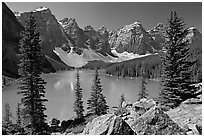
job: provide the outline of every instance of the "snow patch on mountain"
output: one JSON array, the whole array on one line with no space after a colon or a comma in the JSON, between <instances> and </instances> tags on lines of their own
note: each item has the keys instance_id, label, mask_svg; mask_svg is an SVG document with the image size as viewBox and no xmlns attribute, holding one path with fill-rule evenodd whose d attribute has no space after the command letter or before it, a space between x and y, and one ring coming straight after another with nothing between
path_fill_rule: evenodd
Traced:
<instances>
[{"instance_id":1,"label":"snow patch on mountain","mask_svg":"<svg viewBox=\"0 0 204 137\"><path fill-rule=\"evenodd\" d=\"M148 51L146 54L142 55L137 54L129 53L125 51L122 53L116 53L118 52L114 49L111 50L112 54L115 54L113 55L117 56L119 57L112 62L120 62L133 59L137 58L141 58L146 56L153 55L152 53L151 55ZM159 53L154 53L155 55Z\"/></svg>"},{"instance_id":2,"label":"snow patch on mountain","mask_svg":"<svg viewBox=\"0 0 204 137\"><path fill-rule=\"evenodd\" d=\"M111 62L111 60L109 56L106 57L101 54L96 52L89 48L90 49L82 49L83 51L84 52L80 55L79 55L76 53L74 53L72 46L71 49L69 53L68 53L60 48L59 47L57 48L56 46L55 50L53 50L60 58L63 62L69 66L76 67L76 68L81 67L87 64L89 60L90 61L99 60L106 62Z\"/></svg>"},{"instance_id":3,"label":"snow patch on mountain","mask_svg":"<svg viewBox=\"0 0 204 137\"><path fill-rule=\"evenodd\" d=\"M55 50L53 50L60 58L63 62L69 66L76 67L76 68L78 67L85 66L83 65L87 64L87 62L82 56L75 53L71 52L68 53L63 50L60 48L55 48Z\"/></svg>"},{"instance_id":4,"label":"snow patch on mountain","mask_svg":"<svg viewBox=\"0 0 204 137\"><path fill-rule=\"evenodd\" d=\"M33 11L33 12L46 10L49 8L46 7L38 7L34 10Z\"/></svg>"},{"instance_id":5,"label":"snow patch on mountain","mask_svg":"<svg viewBox=\"0 0 204 137\"><path fill-rule=\"evenodd\" d=\"M22 16L20 15L24 12L19 11L15 11L13 12L16 17Z\"/></svg>"},{"instance_id":6,"label":"snow patch on mountain","mask_svg":"<svg viewBox=\"0 0 204 137\"><path fill-rule=\"evenodd\" d=\"M75 54L72 47L69 53L68 53L60 48L58 47L56 47L55 50L53 50L60 58L63 62L69 66L76 67L76 68L81 67L85 65L90 61L99 60L104 62L108 62L112 63L125 61L137 58L147 57L145 56L153 55L148 52L144 55L135 54L126 52L126 51L122 53L116 53L118 52L114 49L111 50L112 54L113 54L118 57L113 57L109 55L105 56L97 52L96 52L89 48L90 49L83 49L83 53L80 55L79 56L76 52ZM154 53L157 54L159 53Z\"/></svg>"}]
</instances>

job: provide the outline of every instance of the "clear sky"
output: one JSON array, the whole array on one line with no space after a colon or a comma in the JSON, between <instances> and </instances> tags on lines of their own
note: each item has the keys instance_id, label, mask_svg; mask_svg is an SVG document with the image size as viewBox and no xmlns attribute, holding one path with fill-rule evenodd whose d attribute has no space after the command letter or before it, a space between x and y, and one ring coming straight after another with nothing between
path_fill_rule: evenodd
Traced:
<instances>
[{"instance_id":1,"label":"clear sky","mask_svg":"<svg viewBox=\"0 0 204 137\"><path fill-rule=\"evenodd\" d=\"M44 6L49 8L54 16L59 20L63 19L64 17L71 18L75 18L79 26L80 26L83 30L85 26L90 25L96 30L102 26L104 26L108 29L112 30L113 29L117 30L125 25L133 23L135 21L140 21L146 30L153 28L159 22L166 24L167 23L167 19L171 10L177 11L178 15L183 18L187 27L193 26L198 28L201 33L202 29L202 2L128 2L130 3L122 2L105 2L107 3L99 2L78 2L74 3L68 2L48 2L44 3L44 2L39 3L31 2L6 2L7 6L13 11L30 11L40 6Z\"/></svg>"}]
</instances>

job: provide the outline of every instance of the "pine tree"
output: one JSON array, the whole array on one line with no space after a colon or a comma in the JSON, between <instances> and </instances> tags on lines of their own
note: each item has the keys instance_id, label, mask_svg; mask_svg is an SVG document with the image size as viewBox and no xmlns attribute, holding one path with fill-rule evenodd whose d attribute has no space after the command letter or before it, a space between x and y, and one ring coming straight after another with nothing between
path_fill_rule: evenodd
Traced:
<instances>
[{"instance_id":1,"label":"pine tree","mask_svg":"<svg viewBox=\"0 0 204 137\"><path fill-rule=\"evenodd\" d=\"M121 94L119 102L119 107L122 107L122 104L125 100L126 102L124 95L125 94Z\"/></svg>"},{"instance_id":2,"label":"pine tree","mask_svg":"<svg viewBox=\"0 0 204 137\"><path fill-rule=\"evenodd\" d=\"M5 103L5 106L4 110L5 108L4 112L3 121L3 125L7 125L7 126L11 124L12 124L12 120L11 120L13 117L13 115L12 115L9 103Z\"/></svg>"},{"instance_id":3,"label":"pine tree","mask_svg":"<svg viewBox=\"0 0 204 137\"><path fill-rule=\"evenodd\" d=\"M45 98L45 89L44 85L47 83L41 78L42 71L43 73L42 60L43 54L41 49L42 49L41 45L40 44L40 36L39 32L36 31L36 21L34 17L32 12L31 11L28 21L26 21L26 25L25 29L22 34L22 39L20 40L19 49L20 63L18 64L19 68L18 70L20 77L21 75L20 87L19 85L20 90L19 94L23 95L21 101L24 107L22 111L28 114L25 114L29 117L30 121L30 125L26 125L31 128L31 134L43 134L43 131L45 131L46 123L46 118L47 116L43 113L46 109L45 105L44 103L48 100L46 99Z\"/></svg>"},{"instance_id":4,"label":"pine tree","mask_svg":"<svg viewBox=\"0 0 204 137\"><path fill-rule=\"evenodd\" d=\"M18 101L17 105L16 118L16 124L19 126L21 126L21 114L20 103Z\"/></svg>"},{"instance_id":5,"label":"pine tree","mask_svg":"<svg viewBox=\"0 0 204 137\"><path fill-rule=\"evenodd\" d=\"M82 89L80 85L79 76L79 70L77 70L76 79L76 84L74 89L75 93L74 109L74 110L76 114L77 118L83 118L83 114L84 110L83 106L82 93Z\"/></svg>"},{"instance_id":6,"label":"pine tree","mask_svg":"<svg viewBox=\"0 0 204 137\"><path fill-rule=\"evenodd\" d=\"M93 81L94 82L92 86L91 97L87 100L88 108L87 106L88 114L102 115L107 113L107 111L109 108L106 102L105 96L103 94L102 89L103 91L102 85L100 81L99 75L98 73L98 69L96 69L95 72L95 77Z\"/></svg>"},{"instance_id":7,"label":"pine tree","mask_svg":"<svg viewBox=\"0 0 204 137\"><path fill-rule=\"evenodd\" d=\"M171 14L170 18L168 22L169 26L166 32L168 40L165 47L167 52L166 53L165 57L162 59L163 63L162 63L164 71L163 72L163 77L162 84L163 88L160 94L159 100L161 104L167 106L171 108L178 106L181 102L182 101L188 98L193 96L196 91L197 90L195 86L191 86L194 82L191 81L191 72L189 69L195 62L196 61L191 61L188 59L189 55L189 51L188 40L183 39L186 35L188 30L185 27L184 21L180 18L178 17L176 12L171 12Z\"/></svg>"},{"instance_id":8,"label":"pine tree","mask_svg":"<svg viewBox=\"0 0 204 137\"><path fill-rule=\"evenodd\" d=\"M141 79L141 83L140 90L138 96L138 101L139 101L144 98L147 98L148 94L147 93L146 84L147 86L146 80L145 82L146 76L145 71L143 67L145 66L141 67L140 74L142 78Z\"/></svg>"}]
</instances>

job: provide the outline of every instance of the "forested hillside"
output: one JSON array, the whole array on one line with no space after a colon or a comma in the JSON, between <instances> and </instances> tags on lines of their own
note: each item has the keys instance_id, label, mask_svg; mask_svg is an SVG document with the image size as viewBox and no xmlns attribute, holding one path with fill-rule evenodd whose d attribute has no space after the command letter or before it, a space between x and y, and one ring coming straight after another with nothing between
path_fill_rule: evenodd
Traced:
<instances>
[{"instance_id":1,"label":"forested hillside","mask_svg":"<svg viewBox=\"0 0 204 137\"><path fill-rule=\"evenodd\" d=\"M140 77L140 70L142 66L145 70L145 75L146 75L148 79L153 79L160 78L162 74L161 58L164 53L159 53L159 54L147 56L142 58L138 58L131 60L126 61L117 63L115 63L106 68L106 74L115 76L120 77ZM189 70L192 71L192 77L191 75L192 80L196 81L197 82L201 82L202 80L202 58L198 56L197 55L195 65ZM193 58L191 54L189 58L191 59ZM201 52L202 51L194 50L196 52ZM198 54L201 55L200 53Z\"/></svg>"},{"instance_id":2,"label":"forested hillside","mask_svg":"<svg viewBox=\"0 0 204 137\"><path fill-rule=\"evenodd\" d=\"M142 66L145 70L145 73L146 75L149 79L158 78L161 76L161 62L160 55L162 54L157 54L155 55L148 56L141 58L139 58L131 60L118 63L116 63L112 65L106 69L106 74L111 75L117 76L120 77L139 77L140 75L140 70Z\"/></svg>"}]
</instances>

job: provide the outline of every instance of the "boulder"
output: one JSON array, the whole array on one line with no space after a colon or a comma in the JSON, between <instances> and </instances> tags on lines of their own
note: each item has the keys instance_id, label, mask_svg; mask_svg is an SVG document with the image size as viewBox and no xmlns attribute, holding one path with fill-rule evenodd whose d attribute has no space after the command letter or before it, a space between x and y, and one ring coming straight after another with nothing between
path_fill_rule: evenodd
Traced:
<instances>
[{"instance_id":1,"label":"boulder","mask_svg":"<svg viewBox=\"0 0 204 137\"><path fill-rule=\"evenodd\" d=\"M115 114L107 114L98 117L94 119L86 125L85 129L84 129L82 134L85 135L133 135L134 133L132 129L130 127L123 119L119 117L114 115Z\"/></svg>"},{"instance_id":2,"label":"boulder","mask_svg":"<svg viewBox=\"0 0 204 137\"><path fill-rule=\"evenodd\" d=\"M161 110L161 108L155 106L151 108L137 119L136 119L132 125L130 125L133 130L136 134L143 135L182 135L186 134L184 130L177 125L168 115Z\"/></svg>"},{"instance_id":3,"label":"boulder","mask_svg":"<svg viewBox=\"0 0 204 137\"><path fill-rule=\"evenodd\" d=\"M187 101L194 101L192 100L186 100L185 102L181 103L181 105L179 107L169 110L167 113L171 119L177 123L181 128L185 129L186 133L187 132L191 131L192 134L202 134L202 104L196 103L190 102L192 103L187 103Z\"/></svg>"},{"instance_id":4,"label":"boulder","mask_svg":"<svg viewBox=\"0 0 204 137\"><path fill-rule=\"evenodd\" d=\"M192 98L188 99L181 103L186 104L202 104L202 99L199 95L197 98Z\"/></svg>"},{"instance_id":5,"label":"boulder","mask_svg":"<svg viewBox=\"0 0 204 137\"><path fill-rule=\"evenodd\" d=\"M123 109L124 108L128 107L132 107L132 103L131 102L123 101L122 104Z\"/></svg>"},{"instance_id":6,"label":"boulder","mask_svg":"<svg viewBox=\"0 0 204 137\"><path fill-rule=\"evenodd\" d=\"M152 107L156 105L156 103L153 99L149 99L149 100L145 98L141 99L140 101L133 103L133 108L135 108L135 110L143 108L141 109L143 109L147 110Z\"/></svg>"}]
</instances>

